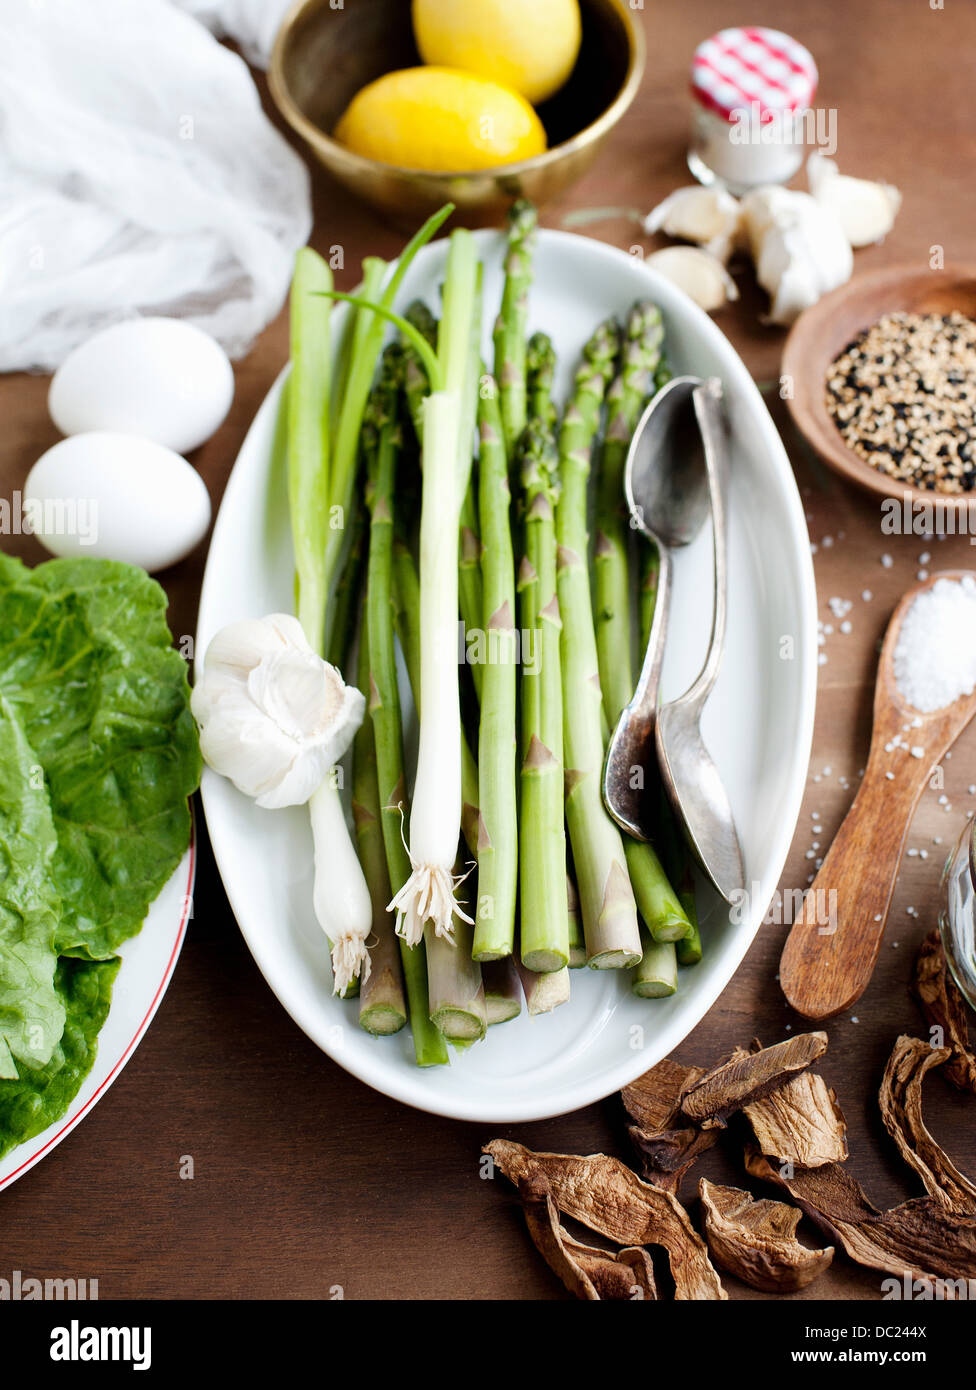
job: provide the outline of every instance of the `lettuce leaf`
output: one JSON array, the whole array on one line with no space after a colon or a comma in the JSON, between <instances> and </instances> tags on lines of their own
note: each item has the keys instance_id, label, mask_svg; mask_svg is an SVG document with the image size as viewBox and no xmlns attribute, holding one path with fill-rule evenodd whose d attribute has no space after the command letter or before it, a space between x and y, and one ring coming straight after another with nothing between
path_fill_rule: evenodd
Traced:
<instances>
[{"instance_id":1,"label":"lettuce leaf","mask_svg":"<svg viewBox=\"0 0 976 1390\"><path fill-rule=\"evenodd\" d=\"M113 983L121 962L120 958L102 962L64 957L57 966L54 984L66 1015L62 1035L48 1063L42 1068L22 1072L20 1079L0 1081L0 1156L39 1133L64 1114L91 1068L96 1054L98 1034L108 1014Z\"/></svg>"},{"instance_id":2,"label":"lettuce leaf","mask_svg":"<svg viewBox=\"0 0 976 1390\"><path fill-rule=\"evenodd\" d=\"M0 695L16 715L44 773L57 842L51 863L51 879L62 905L55 945L59 953L90 959L106 959L141 926L149 906L176 867L188 844L190 828L189 796L198 785L201 767L197 734L190 710L185 662L170 644L164 591L141 570L119 563L87 557L52 560L31 570L7 556L0 557Z\"/></svg>"},{"instance_id":3,"label":"lettuce leaf","mask_svg":"<svg viewBox=\"0 0 976 1390\"><path fill-rule=\"evenodd\" d=\"M66 1013L54 983L57 955L54 945L60 914L60 900L50 881L50 865L56 849L56 836L48 798L39 764L6 700L0 697L0 1078L18 1077L17 1060L27 1069L37 1069L50 1060L63 1030Z\"/></svg>"}]
</instances>

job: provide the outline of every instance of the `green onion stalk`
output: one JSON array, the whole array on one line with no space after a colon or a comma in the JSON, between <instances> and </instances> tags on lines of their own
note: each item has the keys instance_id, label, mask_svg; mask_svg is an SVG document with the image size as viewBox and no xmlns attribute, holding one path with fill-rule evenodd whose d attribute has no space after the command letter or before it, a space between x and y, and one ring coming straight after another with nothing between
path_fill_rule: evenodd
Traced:
<instances>
[{"instance_id":1,"label":"green onion stalk","mask_svg":"<svg viewBox=\"0 0 976 1390\"><path fill-rule=\"evenodd\" d=\"M395 936L388 910L391 895L409 879L411 868L402 833L406 807L401 716L395 663L393 558L396 468L401 441L396 415L397 395L402 375L402 354L398 345L391 345L384 352L380 378L369 401L367 427L376 440L370 491L371 514L367 576L365 633L368 656L368 714L374 736L379 815L391 891L383 905L388 928L397 940L406 987L416 1060L419 1066L445 1064L448 1059L445 1043L430 1018L426 956L423 944L410 945Z\"/></svg>"},{"instance_id":2,"label":"green onion stalk","mask_svg":"<svg viewBox=\"0 0 976 1390\"><path fill-rule=\"evenodd\" d=\"M604 749L603 720L588 567L587 499L591 452L607 386L612 377L620 335L615 323L601 323L586 346L560 433L559 448L561 490L556 519L558 547L558 596L563 621L561 648L564 729L565 807L581 907L588 963L593 968L624 968L637 964L642 955L636 903L631 885L621 834L603 805L602 790Z\"/></svg>"},{"instance_id":3,"label":"green onion stalk","mask_svg":"<svg viewBox=\"0 0 976 1390\"><path fill-rule=\"evenodd\" d=\"M607 394L608 416L597 490L597 523L593 560L594 582L594 613L599 673L607 730L613 730L634 689L634 662L631 641L630 575L623 481L627 450L644 405L653 393L662 355L663 327L659 310L651 303L637 303L628 314L617 376ZM632 887L640 913L655 941L676 941L688 934L692 927L652 845L624 836L624 848Z\"/></svg>"},{"instance_id":4,"label":"green onion stalk","mask_svg":"<svg viewBox=\"0 0 976 1390\"><path fill-rule=\"evenodd\" d=\"M480 807L477 848L479 879L473 950L476 961L492 961L511 955L514 948L515 910L518 880L516 600L508 473L495 380L485 374L479 393L479 499L482 554L481 565L484 604L482 626L487 648L483 675L478 746Z\"/></svg>"},{"instance_id":5,"label":"green onion stalk","mask_svg":"<svg viewBox=\"0 0 976 1390\"><path fill-rule=\"evenodd\" d=\"M423 937L426 924L435 936L455 937L455 919L471 922L455 900L454 863L461 823L461 723L457 639L458 591L458 535L460 508L471 458L460 464L465 391L476 389L471 369L472 322L476 313L478 268L473 238L465 229L458 229L450 235L442 321L439 326L437 358L428 357L427 364L432 390L424 405L420 542L420 738L409 843L412 874L391 900L398 916L398 932L413 946Z\"/></svg>"},{"instance_id":6,"label":"green onion stalk","mask_svg":"<svg viewBox=\"0 0 976 1390\"><path fill-rule=\"evenodd\" d=\"M518 577L523 641L531 644L529 651L522 649L522 704L520 798L518 823L521 959L524 968L536 972L555 972L566 966L569 956L569 926L566 886L566 843L563 804L563 715L560 676L560 616L556 589L555 476L557 453L548 412L542 408L527 423L520 445L524 546L524 555ZM536 407L543 407L555 366L551 345L544 335L534 335L529 347L529 370Z\"/></svg>"},{"instance_id":7,"label":"green onion stalk","mask_svg":"<svg viewBox=\"0 0 976 1390\"><path fill-rule=\"evenodd\" d=\"M465 634L481 630L483 601L481 576L479 526L473 481L470 477L465 481L459 527L459 607ZM423 401L429 388L427 374L420 356L411 345L407 344L404 391L406 405L419 443L423 440ZM423 301L416 300L407 308L406 318L431 346L437 345L438 321ZM466 392L460 428L460 456L470 462L469 440L473 444L477 395L473 389ZM479 311L472 317L470 350L472 354L470 368L473 378L479 364L481 320ZM480 701L483 674L481 666L474 662L472 672L476 693ZM476 293L480 304L480 264Z\"/></svg>"},{"instance_id":8,"label":"green onion stalk","mask_svg":"<svg viewBox=\"0 0 976 1390\"><path fill-rule=\"evenodd\" d=\"M364 258L362 295L357 299L332 292L332 298L352 299L363 308L379 307L382 313L359 314L352 335L351 352L344 371L342 397L332 451L329 492L330 527L327 534L322 565L327 593L338 572L345 541L346 524L354 503L359 442L363 416L380 353L385 325L404 277L418 251L431 239L453 210L453 205L448 204L428 219L406 246L381 292L379 285L386 265L375 258ZM331 283L323 292L331 292Z\"/></svg>"},{"instance_id":9,"label":"green onion stalk","mask_svg":"<svg viewBox=\"0 0 976 1390\"><path fill-rule=\"evenodd\" d=\"M299 620L310 646L321 656L325 649L324 617L330 580L324 556L328 545L328 503L331 474L329 403L331 375L331 272L323 259L306 247L297 254L291 297L291 373L287 393L288 432L287 469L289 506L296 571ZM335 776L329 774L309 801L314 857L313 907L331 947L334 993L348 994L357 979L367 982L370 969L367 941L372 927L372 907L368 886L346 823Z\"/></svg>"},{"instance_id":10,"label":"green onion stalk","mask_svg":"<svg viewBox=\"0 0 976 1390\"><path fill-rule=\"evenodd\" d=\"M471 957L471 927L461 918L455 920L453 940L425 929L424 945L413 949L426 951L431 1014L436 1018L438 1026L453 1044L477 1041L488 1023L486 994L478 995L481 982L480 968ZM396 625L418 714L422 717L420 674L420 597L418 576L412 555L401 539L392 547L396 597ZM477 852L479 786L477 764L462 732L462 832L472 855Z\"/></svg>"}]
</instances>

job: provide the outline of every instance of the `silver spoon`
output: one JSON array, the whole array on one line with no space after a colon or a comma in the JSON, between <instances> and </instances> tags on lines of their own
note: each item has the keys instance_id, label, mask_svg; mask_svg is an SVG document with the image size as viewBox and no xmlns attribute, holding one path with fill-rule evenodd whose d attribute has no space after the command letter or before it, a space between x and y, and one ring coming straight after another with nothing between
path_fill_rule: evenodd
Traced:
<instances>
[{"instance_id":1,"label":"silver spoon","mask_svg":"<svg viewBox=\"0 0 976 1390\"><path fill-rule=\"evenodd\" d=\"M638 685L611 738L604 773L604 798L610 813L623 829L637 838L650 840L653 808L642 786L634 787L633 769L650 766L655 745L663 783L692 847L713 884L726 899L745 887L744 865L731 807L719 774L700 734L701 713L717 677L723 651L726 617L725 439L721 413L722 386L718 379L674 378L647 407L631 442L625 473L625 488L633 523L659 548L660 572L654 617ZM659 685L667 631L671 582L671 551L691 543L712 511L714 546L714 604L710 647L702 671L682 697L658 708Z\"/></svg>"}]
</instances>

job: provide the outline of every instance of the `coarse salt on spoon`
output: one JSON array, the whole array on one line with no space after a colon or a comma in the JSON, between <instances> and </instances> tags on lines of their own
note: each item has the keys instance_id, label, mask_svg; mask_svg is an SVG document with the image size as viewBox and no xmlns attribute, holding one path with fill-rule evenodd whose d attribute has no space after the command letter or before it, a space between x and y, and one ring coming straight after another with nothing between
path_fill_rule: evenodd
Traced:
<instances>
[{"instance_id":1,"label":"coarse salt on spoon","mask_svg":"<svg viewBox=\"0 0 976 1390\"><path fill-rule=\"evenodd\" d=\"M810 889L786 943L780 963L780 981L788 1002L803 1016L817 1021L847 1010L861 995L871 978L885 928L893 890L914 810L932 771L976 713L976 689L966 693L962 659L971 653L972 675L976 678L976 571L944 571L906 592L891 618L882 647L875 690L872 741L863 781ZM926 615L928 639L916 650L900 650L896 677L896 652L905 622L916 600L946 581L955 582L958 590L941 589L925 603L971 601L974 627L967 647L965 631L954 630L958 647L944 655L946 674L940 677L926 650L941 626L934 608ZM912 703L912 697L927 707L940 697L940 684L947 703L927 709ZM921 610L915 614L910 630L918 629Z\"/></svg>"}]
</instances>

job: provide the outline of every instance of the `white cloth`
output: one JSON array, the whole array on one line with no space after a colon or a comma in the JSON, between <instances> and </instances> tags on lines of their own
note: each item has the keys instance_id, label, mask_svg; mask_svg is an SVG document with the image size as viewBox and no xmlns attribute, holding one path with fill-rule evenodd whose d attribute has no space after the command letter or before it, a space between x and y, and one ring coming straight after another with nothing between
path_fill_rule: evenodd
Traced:
<instances>
[{"instance_id":1,"label":"white cloth","mask_svg":"<svg viewBox=\"0 0 976 1390\"><path fill-rule=\"evenodd\" d=\"M275 36L283 18L294 0L174 0L175 3L202 22L219 38L230 38L237 42L248 61L259 68L268 68Z\"/></svg>"},{"instance_id":2,"label":"white cloth","mask_svg":"<svg viewBox=\"0 0 976 1390\"><path fill-rule=\"evenodd\" d=\"M74 346L104 326L139 313L183 316L217 338L233 356L242 355L285 300L295 250L306 242L311 224L308 171L300 158L264 116L253 80L243 60L219 44L201 24L165 0L18 0L0 5L0 368L52 370Z\"/></svg>"}]
</instances>

